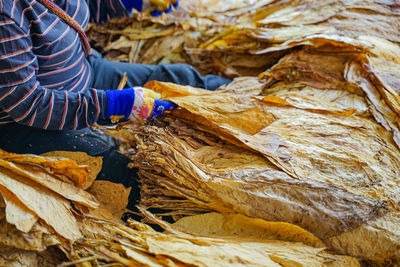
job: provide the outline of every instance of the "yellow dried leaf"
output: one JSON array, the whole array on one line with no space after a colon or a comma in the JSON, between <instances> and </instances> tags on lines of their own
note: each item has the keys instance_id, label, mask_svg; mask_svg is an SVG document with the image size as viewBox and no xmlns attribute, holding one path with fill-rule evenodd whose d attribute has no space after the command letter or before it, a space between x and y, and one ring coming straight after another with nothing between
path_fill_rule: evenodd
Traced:
<instances>
[{"instance_id":1,"label":"yellow dried leaf","mask_svg":"<svg viewBox=\"0 0 400 267\"><path fill-rule=\"evenodd\" d=\"M155 51L162 40L156 35L167 30L185 31L184 49L172 52L166 58L177 58L198 68L201 72L232 76L253 75L265 79L261 94L266 98L259 108L275 118L263 125L255 114L252 121L244 116L235 116L233 110L209 109L207 101L214 102L216 93L210 93L202 99L193 95L203 95L178 86L157 84L153 87L182 107L167 115L161 125L167 126L126 127L134 140L123 146L129 148L138 146L135 156L143 182L142 200L146 207L165 208L173 215L192 214L213 210L241 213L274 221L285 221L299 225L317 235L332 249L383 265L400 263L399 206L398 188L400 133L400 106L399 87L400 39L398 7L391 1L316 1L310 0L288 1L197 1L185 0L178 11L154 20L145 16L112 22L106 26L92 27L92 40L100 47L109 47L109 43L131 33L132 38L144 45L124 44L125 51L103 51L113 58L139 58L148 51ZM249 99L256 90L249 90L244 83L244 90L224 91ZM270 256L282 265L297 265L291 258ZM220 98L218 105L224 107L237 106L237 102L228 97L226 103ZM149 35L140 35L140 30L150 33L153 39L136 40ZM125 150L126 155L133 155L133 151ZM226 141L233 145L229 150ZM191 127L181 127L184 122Z\"/></svg>"},{"instance_id":2,"label":"yellow dried leaf","mask_svg":"<svg viewBox=\"0 0 400 267\"><path fill-rule=\"evenodd\" d=\"M38 220L38 216L28 209L19 199L3 186L0 186L0 192L4 199L6 207L5 211L6 215L6 219L8 223L15 225L17 229L25 233L27 233L31 230L33 226Z\"/></svg>"},{"instance_id":3,"label":"yellow dried leaf","mask_svg":"<svg viewBox=\"0 0 400 267\"><path fill-rule=\"evenodd\" d=\"M342 109L339 107L322 99L314 99L311 97L289 96L285 97L285 98L273 96L265 96L262 101L269 104L276 104L280 105L293 107L319 113L329 113L342 116L350 116L358 112L354 109Z\"/></svg>"},{"instance_id":4,"label":"yellow dried leaf","mask_svg":"<svg viewBox=\"0 0 400 267\"><path fill-rule=\"evenodd\" d=\"M226 132L241 132L252 135L256 133L274 121L275 117L261 108L256 101L253 101L243 96L228 94L216 94L200 95L194 95L169 99L180 107L191 113L198 118L197 121L204 125L212 125Z\"/></svg>"},{"instance_id":5,"label":"yellow dried leaf","mask_svg":"<svg viewBox=\"0 0 400 267\"><path fill-rule=\"evenodd\" d=\"M60 151L51 151L53 152L49 152L42 154L42 155L46 157L56 158L60 159L61 158L66 158L74 160L78 165L83 166L87 166L89 169L89 174L87 178L84 182L82 186L83 190L88 188L92 185L101 169L102 169L102 157L97 157L89 156L87 153L83 152Z\"/></svg>"},{"instance_id":6,"label":"yellow dried leaf","mask_svg":"<svg viewBox=\"0 0 400 267\"><path fill-rule=\"evenodd\" d=\"M57 159L47 158L35 155L25 155L10 153L0 150L0 159L16 163L31 164L38 164L44 168L48 168L51 172L57 175L62 175L67 177L79 187L81 188L89 173L88 168L79 166L76 162L70 159Z\"/></svg>"},{"instance_id":7,"label":"yellow dried leaf","mask_svg":"<svg viewBox=\"0 0 400 267\"><path fill-rule=\"evenodd\" d=\"M162 233L154 231L147 231L145 225L137 227L133 229L126 226L108 221L88 218L82 221L83 231L88 238L75 242L76 253L89 260L92 256L106 258L108 263L120 263L130 266L142 265L151 266L226 266L235 265L260 266L360 266L355 258L338 256L325 252L323 248L316 248L297 242L253 239L238 237L234 239L225 236L215 237L205 237L181 232L176 227L156 218L148 212L143 211L150 221L167 229L168 233Z\"/></svg>"},{"instance_id":8,"label":"yellow dried leaf","mask_svg":"<svg viewBox=\"0 0 400 267\"><path fill-rule=\"evenodd\" d=\"M247 217L241 214L233 214L207 213L207 214L185 217L177 221L174 225L180 229L198 234L225 237L233 237L243 239L277 240L302 242L305 244L316 247L324 247L323 242L312 234L305 230L295 225L283 222L270 222L260 219Z\"/></svg>"},{"instance_id":9,"label":"yellow dried leaf","mask_svg":"<svg viewBox=\"0 0 400 267\"><path fill-rule=\"evenodd\" d=\"M23 177L8 170L3 167L0 167L0 184L12 193L33 212L40 218L53 228L56 232L65 238L71 240L75 240L83 236L82 235L79 229L75 218L71 212L71 207L68 201L42 186L33 182L28 181ZM68 224L68 228L64 226Z\"/></svg>"},{"instance_id":10,"label":"yellow dried leaf","mask_svg":"<svg viewBox=\"0 0 400 267\"><path fill-rule=\"evenodd\" d=\"M4 219L0 221L0 253L3 248L19 249L29 251L44 251L47 247L60 244L58 238L48 232L50 231L43 227L37 222L28 233L24 233L20 231L13 225L9 224Z\"/></svg>"},{"instance_id":11,"label":"yellow dried leaf","mask_svg":"<svg viewBox=\"0 0 400 267\"><path fill-rule=\"evenodd\" d=\"M397 254L396 244L400 244L397 226L390 227L381 220L379 226L370 227L371 223L388 213L397 218L397 196L398 182L395 178L400 169L400 152L393 142L391 134L370 118L355 116L338 116L329 112L314 112L289 106L278 106L265 103L260 109L273 118L268 124L254 116L235 116L241 106L250 107L255 104L249 100L211 93L206 96L198 95L170 98L182 107L173 112L166 121L168 128L146 125L142 127L130 127L137 150L134 158L136 167L140 167L144 185L142 193L147 207L160 207L174 210L175 214L192 214L197 210L190 205L182 205L178 197L183 197L203 210L207 208L221 212L234 212L271 221L283 221L296 224L314 234L327 245L343 253L375 260L377 254L395 258ZM369 245L352 243L349 238L343 238L344 242L330 242L344 233L351 233L355 235L357 231L379 232L371 242L376 250L368 249ZM266 161L256 160L259 165L253 164L254 157L244 153L238 148L231 150L219 147L224 140L259 153ZM317 102L329 111L332 102ZM243 124L259 131L248 134ZM215 155L215 161L211 160L206 154ZM368 254L360 253L360 245ZM239 99L241 105L231 99ZM389 241L385 235L393 236Z\"/></svg>"},{"instance_id":12,"label":"yellow dried leaf","mask_svg":"<svg viewBox=\"0 0 400 267\"><path fill-rule=\"evenodd\" d=\"M190 86L178 85L171 83L162 82L154 81L150 81L144 85L144 87L152 90L160 94L161 98L180 97L192 95L203 95L208 93L209 92L203 90L203 89L192 87Z\"/></svg>"},{"instance_id":13,"label":"yellow dried leaf","mask_svg":"<svg viewBox=\"0 0 400 267\"><path fill-rule=\"evenodd\" d=\"M98 204L92 195L81 189L70 184L60 181L57 176L52 174L48 173L42 168L35 166L9 162L8 161L0 160L0 166L6 168L14 173L25 177L49 189L70 200L81 204L90 208L97 208Z\"/></svg>"},{"instance_id":14,"label":"yellow dried leaf","mask_svg":"<svg viewBox=\"0 0 400 267\"><path fill-rule=\"evenodd\" d=\"M136 251L125 246L122 246L127 256L133 259L141 264L144 264L145 266L154 267L161 267L164 265L162 265L151 255L147 255L141 252Z\"/></svg>"},{"instance_id":15,"label":"yellow dried leaf","mask_svg":"<svg viewBox=\"0 0 400 267\"><path fill-rule=\"evenodd\" d=\"M202 246L190 241L166 236L147 237L147 244L151 253L156 254L160 254L169 256L187 264L192 264L198 266L223 266L227 263L230 265L261 266L282 266L281 264L289 266L320 266L329 262L337 264L337 266L360 266L356 261L350 262L353 264L348 264L340 259L326 253L321 249L309 247L300 243L291 243L282 241L256 242L241 242L219 241L213 242L207 246Z\"/></svg>"},{"instance_id":16,"label":"yellow dried leaf","mask_svg":"<svg viewBox=\"0 0 400 267\"><path fill-rule=\"evenodd\" d=\"M0 252L0 266L15 267L27 267L25 266L34 267L39 267L39 259L38 255L34 252L30 251L18 250L13 249L15 250L4 251L6 252Z\"/></svg>"}]
</instances>

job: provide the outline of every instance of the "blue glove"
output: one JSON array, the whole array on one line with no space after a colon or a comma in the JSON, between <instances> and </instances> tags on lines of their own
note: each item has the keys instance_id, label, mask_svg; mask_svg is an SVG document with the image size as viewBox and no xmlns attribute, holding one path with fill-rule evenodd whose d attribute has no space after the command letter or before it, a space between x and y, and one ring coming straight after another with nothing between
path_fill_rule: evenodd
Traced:
<instances>
[{"instance_id":1,"label":"blue glove","mask_svg":"<svg viewBox=\"0 0 400 267\"><path fill-rule=\"evenodd\" d=\"M106 115L107 117L123 115L126 118L134 121L139 119L142 120L152 119L164 113L164 111L176 109L177 105L171 102L154 99L145 93L145 89L141 87L136 87L120 90L106 90L107 100L107 108Z\"/></svg>"},{"instance_id":2,"label":"blue glove","mask_svg":"<svg viewBox=\"0 0 400 267\"><path fill-rule=\"evenodd\" d=\"M169 13L173 10L172 9L173 6L176 10L179 6L179 1L177 0L122 0L122 2L129 13L132 9L135 9L140 12L141 12L147 9L151 8L151 10L150 14L155 17L159 16L163 13Z\"/></svg>"},{"instance_id":3,"label":"blue glove","mask_svg":"<svg viewBox=\"0 0 400 267\"><path fill-rule=\"evenodd\" d=\"M155 118L161 115L164 111L169 110L173 110L177 108L178 106L172 102L159 100L155 99L157 100L154 100L154 106L152 114L151 113L150 118Z\"/></svg>"}]
</instances>

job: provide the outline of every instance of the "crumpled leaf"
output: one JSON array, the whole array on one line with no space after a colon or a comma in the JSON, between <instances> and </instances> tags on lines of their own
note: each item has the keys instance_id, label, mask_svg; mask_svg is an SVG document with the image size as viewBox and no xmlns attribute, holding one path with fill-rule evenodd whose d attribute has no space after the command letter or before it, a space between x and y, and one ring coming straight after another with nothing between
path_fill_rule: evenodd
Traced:
<instances>
[{"instance_id":1,"label":"crumpled leaf","mask_svg":"<svg viewBox=\"0 0 400 267\"><path fill-rule=\"evenodd\" d=\"M36 166L30 166L25 164L21 164L9 162L4 160L0 160L0 166L9 170L17 174L27 178L49 189L70 200L81 204L90 208L97 208L98 204L92 196L83 190L72 185L64 182L57 179L57 176L45 172L43 169Z\"/></svg>"},{"instance_id":2,"label":"crumpled leaf","mask_svg":"<svg viewBox=\"0 0 400 267\"><path fill-rule=\"evenodd\" d=\"M321 247L321 241L299 227L283 223L269 223L256 219L241 217L241 223L256 222L253 226L259 225L266 226L274 234L255 239L241 236L233 239L228 237L203 237L182 232L173 226L159 220L149 213L140 208L149 220L167 229L166 233L156 232L147 225L128 219L128 224L115 222L95 217L81 209L74 210L69 201L34 180L20 174L28 175L29 170L15 167L19 165L25 166L22 162L14 163L4 160L0 169L1 191L4 195L5 201L0 209L0 257L7 265L24 264L35 266L53 266L59 262L62 251L70 262L66 263L84 266L111 264L159 266L189 266L193 264L200 266L225 266L229 264L253 264L259 266L268 266L282 264L336 264L340 266L360 266L354 258L338 256L326 252L324 248L317 248L297 242L300 241ZM33 212L38 218L29 231L24 233L8 222L4 214L10 206L18 211ZM97 180L91 188L95 192L109 193L111 183ZM127 196L130 190L124 189L117 192L112 204L120 203L122 192ZM75 199L82 194L79 190L69 192L70 199ZM34 165L39 178L46 171ZM280 232L282 228L294 230L295 234ZM269 240L267 237L290 240L296 241ZM55 260L48 260L49 253L53 253ZM252 164L262 164L262 158ZM52 245L56 245L60 250L52 250ZM104 210L99 210L99 215L105 215ZM13 205L8 204L15 198ZM58 179L57 174L51 179ZM74 233L75 225L78 232Z\"/></svg>"},{"instance_id":3,"label":"crumpled leaf","mask_svg":"<svg viewBox=\"0 0 400 267\"><path fill-rule=\"evenodd\" d=\"M89 169L89 174L82 186L83 189L87 189L92 185L102 168L102 157L97 157L89 156L86 152L73 151L75 152L69 151L53 151L42 154L42 156L58 159L66 158L71 159L81 166L87 166Z\"/></svg>"},{"instance_id":4,"label":"crumpled leaf","mask_svg":"<svg viewBox=\"0 0 400 267\"><path fill-rule=\"evenodd\" d=\"M137 150L131 155L143 178L142 205L176 211L176 214L195 214L200 210L210 209L221 212L235 212L272 221L283 221L299 225L323 240L327 246L341 252L372 260L395 257L400 239L396 232L397 226L390 226L382 221L398 220L396 174L400 169L399 151L392 139L392 135L365 113L361 116L339 116L330 112L312 112L288 105L279 106L269 103L260 104L256 98L249 96L238 96L233 90L233 94L216 92L203 95L172 97L168 99L179 104L180 109L174 111L160 124L141 126L123 125L124 129L130 131ZM255 106L274 119L265 124L263 120L251 120L252 116L240 116L244 121L237 122L239 117L235 117L238 108ZM349 235L357 236L360 231L370 238L370 244L354 244ZM249 133L241 127L242 123L251 124L258 132ZM335 102L328 100L316 103L327 109ZM192 205L185 205L182 198L197 204L198 210ZM350 95L357 95L360 90L350 90ZM367 105L354 102L358 107ZM268 88L262 92L269 93ZM385 236L393 236L390 240ZM164 197L156 196L163 193Z\"/></svg>"},{"instance_id":5,"label":"crumpled leaf","mask_svg":"<svg viewBox=\"0 0 400 267\"><path fill-rule=\"evenodd\" d=\"M63 198L49 190L35 183L28 181L21 176L1 167L0 168L0 185L4 187L17 197L30 210L52 227L55 231L65 238L71 240L75 240L82 237L75 218L72 214L70 204ZM64 227L67 223L68 227Z\"/></svg>"},{"instance_id":6,"label":"crumpled leaf","mask_svg":"<svg viewBox=\"0 0 400 267\"><path fill-rule=\"evenodd\" d=\"M0 220L1 224L0 231L0 248L4 248L8 248L11 250L19 249L29 251L43 251L50 246L61 244L60 243L59 239L49 232L49 230L38 223L35 224L28 233L24 233L18 230L15 226L10 224L4 219ZM2 250L0 249L0 253Z\"/></svg>"},{"instance_id":7,"label":"crumpled leaf","mask_svg":"<svg viewBox=\"0 0 400 267\"><path fill-rule=\"evenodd\" d=\"M98 180L100 181L95 181L92 185L87 191L97 198L108 210L112 212L113 216L117 219L121 219L129 200L128 198L132 188L125 188L124 185L111 182L107 181L102 181Z\"/></svg>"},{"instance_id":8,"label":"crumpled leaf","mask_svg":"<svg viewBox=\"0 0 400 267\"><path fill-rule=\"evenodd\" d=\"M107 58L140 63L147 62L189 63L199 69L202 74L212 73L232 77L248 75L261 77L262 88L254 89L254 83L232 89L226 88L214 93L167 84L149 85L164 97L179 104L181 108L145 126L135 125L117 126L113 133L124 137L123 153L136 158L134 166L139 166L142 179L142 204L148 208L168 209L167 215L182 216L214 211L239 213L268 220L289 222L303 227L322 239L329 248L339 253L356 256L373 264L392 265L399 263L399 236L398 185L400 136L398 87L399 81L399 7L394 1L312 1L308 0L290 1L283 0L243 1L197 1L185 0L177 11L155 18L136 14L131 18L112 21L106 25L91 27L88 34L96 47L101 49ZM213 253L193 242L179 241L170 245L170 240L159 238L182 261L215 264L222 256L214 253L212 258L174 250L187 245L201 252ZM137 264L146 253L136 255L139 261L128 259L114 247L110 246L99 254L127 264ZM184 38L183 43L174 45L168 54L165 48L168 40L176 35ZM299 263L279 254L269 257L282 265ZM171 265L183 263L164 255L157 258L158 262ZM161 43L162 58L152 54ZM141 237L125 235L141 243L145 243ZM243 107L245 111L241 113L230 106ZM93 241L96 247L105 243ZM156 242L153 249L161 249ZM243 259L249 260L244 251Z\"/></svg>"},{"instance_id":9,"label":"crumpled leaf","mask_svg":"<svg viewBox=\"0 0 400 267\"><path fill-rule=\"evenodd\" d=\"M293 107L313 112L322 113L330 113L342 116L350 116L358 112L353 109L343 109L327 101L320 99L314 99L310 97L306 97L290 96L282 98L282 97L271 96L267 96L260 100L269 104L274 104ZM323 103L321 106L321 102Z\"/></svg>"},{"instance_id":10,"label":"crumpled leaf","mask_svg":"<svg viewBox=\"0 0 400 267\"><path fill-rule=\"evenodd\" d=\"M189 86L182 85L178 85L171 83L154 81L150 81L144 85L144 87L152 90L157 93L159 93L161 98L178 97L193 95L197 95L206 94L208 93L206 92L200 88L196 88Z\"/></svg>"},{"instance_id":11,"label":"crumpled leaf","mask_svg":"<svg viewBox=\"0 0 400 267\"><path fill-rule=\"evenodd\" d=\"M0 266L19 267L31 266L32 267L38 267L38 256L35 252L29 251L20 250L18 251L14 251L0 252Z\"/></svg>"},{"instance_id":12,"label":"crumpled leaf","mask_svg":"<svg viewBox=\"0 0 400 267\"><path fill-rule=\"evenodd\" d=\"M310 233L299 227L288 223L280 222L268 222L261 219L252 218L239 214L206 213L208 214L185 217L173 224L180 229L198 234L222 237L228 237L249 239L293 241L300 242L315 247L324 247L323 242Z\"/></svg>"},{"instance_id":13,"label":"crumpled leaf","mask_svg":"<svg viewBox=\"0 0 400 267\"><path fill-rule=\"evenodd\" d=\"M38 220L38 216L31 211L14 195L4 187L0 187L0 193L3 197L6 207L5 211L6 217L7 222L16 226L16 228L22 232L27 233L31 230L34 225Z\"/></svg>"},{"instance_id":14,"label":"crumpled leaf","mask_svg":"<svg viewBox=\"0 0 400 267\"><path fill-rule=\"evenodd\" d=\"M54 173L60 177L64 177L75 183L76 186L81 187L86 179L89 173L87 168L79 166L76 162L70 159L58 159L44 158L39 156L33 155L25 155L9 153L0 149L0 159L1 159L15 163L19 163L28 164L38 165L44 168L48 168L50 172Z\"/></svg>"},{"instance_id":15,"label":"crumpled leaf","mask_svg":"<svg viewBox=\"0 0 400 267\"><path fill-rule=\"evenodd\" d=\"M54 249L50 249L47 251L41 252L37 252L20 249L18 249L7 247L3 247L0 251L0 266L21 267L29 266L30 267L52 267L56 266L62 262L62 255L58 251Z\"/></svg>"},{"instance_id":16,"label":"crumpled leaf","mask_svg":"<svg viewBox=\"0 0 400 267\"><path fill-rule=\"evenodd\" d=\"M283 242L259 243L234 243L234 242L226 244L222 243L218 244L212 244L208 246L201 246L189 241L177 239L169 237L161 238L147 238L147 239L147 244L151 253L168 255L183 262L197 266L222 266L226 263L233 264L243 264L247 266L286 266L300 264L310 266L333 262L336 264L343 264L343 266L358 266L357 262L353 260L345 261L341 262L341 258L331 257L314 248L306 247L300 243L288 245Z\"/></svg>"},{"instance_id":17,"label":"crumpled leaf","mask_svg":"<svg viewBox=\"0 0 400 267\"><path fill-rule=\"evenodd\" d=\"M147 212L145 213L149 220L167 229L167 233L160 233L153 230L148 230L148 226L136 222L132 228L105 220L99 220L87 218L82 223L82 231L87 238L84 243L80 241L76 242L75 249L81 256L89 258L91 254L112 262L116 262L127 265L168 266L223 266L235 264L240 265L245 264L251 266L290 266L303 264L321 266L325 265L346 266L360 266L354 258L329 254L322 248L316 248L297 242L282 241L263 239L252 239L238 237L234 239L227 237L204 237L182 232L174 226L158 219ZM102 242L105 238L108 242ZM88 250L83 248L93 248Z\"/></svg>"},{"instance_id":18,"label":"crumpled leaf","mask_svg":"<svg viewBox=\"0 0 400 267\"><path fill-rule=\"evenodd\" d=\"M324 108L329 107L334 107L333 111L338 110L342 112L347 111L353 111L359 116L367 117L371 116L364 96L344 90L327 89L323 88L323 89L316 88L300 83L290 83L278 82L267 89L263 91L262 95L282 98L293 97L299 98L307 100L310 99L313 101L313 105L320 103L324 103L325 104L320 106Z\"/></svg>"}]
</instances>

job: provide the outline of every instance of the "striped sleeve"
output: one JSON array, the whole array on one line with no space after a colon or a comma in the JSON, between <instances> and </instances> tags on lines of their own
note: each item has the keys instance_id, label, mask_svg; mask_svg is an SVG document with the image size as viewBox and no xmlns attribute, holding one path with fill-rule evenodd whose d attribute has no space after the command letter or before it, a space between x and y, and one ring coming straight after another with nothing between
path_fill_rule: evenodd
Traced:
<instances>
[{"instance_id":1,"label":"striped sleeve","mask_svg":"<svg viewBox=\"0 0 400 267\"><path fill-rule=\"evenodd\" d=\"M98 118L104 118L106 111L106 92L89 88L76 92L59 91L46 88L40 85L39 81L37 80L38 62L36 57L32 51L32 42L29 36L11 19L4 15L0 14L0 108L8 114L15 121L21 124L51 130L76 129L87 127L96 122Z\"/></svg>"},{"instance_id":2,"label":"striped sleeve","mask_svg":"<svg viewBox=\"0 0 400 267\"><path fill-rule=\"evenodd\" d=\"M128 14L124 6L121 1L122 0L86 0L88 4L90 10L91 20L89 21L96 23L103 23L109 21L111 18L127 16Z\"/></svg>"}]
</instances>

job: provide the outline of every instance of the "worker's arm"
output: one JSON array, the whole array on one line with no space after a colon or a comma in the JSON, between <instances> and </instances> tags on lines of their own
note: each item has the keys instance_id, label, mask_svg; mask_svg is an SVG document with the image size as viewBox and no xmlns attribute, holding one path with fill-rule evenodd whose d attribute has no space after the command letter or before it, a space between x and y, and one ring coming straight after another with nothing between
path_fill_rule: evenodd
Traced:
<instances>
[{"instance_id":1,"label":"worker's arm","mask_svg":"<svg viewBox=\"0 0 400 267\"><path fill-rule=\"evenodd\" d=\"M47 88L41 85L37 78L39 67L37 57L32 51L32 42L30 36L25 32L10 18L4 15L0 15L0 108L8 114L15 122L29 126L51 130L78 129L88 127L100 118L105 119L112 115L124 115L130 119L145 119L159 115L166 109L175 108L172 103L156 100L145 96L141 88L110 91L97 90L92 88L83 89L79 92L72 92L65 88L61 91Z\"/></svg>"},{"instance_id":2,"label":"worker's arm","mask_svg":"<svg viewBox=\"0 0 400 267\"><path fill-rule=\"evenodd\" d=\"M69 92L67 87L65 91L52 90L41 85L37 78L39 66L37 57L32 50L32 43L31 36L22 29L13 19L1 14L0 17L0 107L15 121L22 124L34 127L52 130L75 129L87 127L95 122L100 118L105 118L106 114L106 92L89 88L85 89L80 92Z\"/></svg>"}]
</instances>

